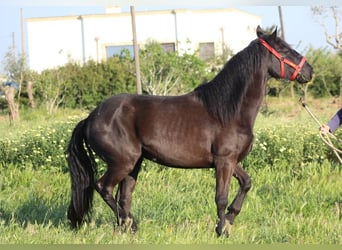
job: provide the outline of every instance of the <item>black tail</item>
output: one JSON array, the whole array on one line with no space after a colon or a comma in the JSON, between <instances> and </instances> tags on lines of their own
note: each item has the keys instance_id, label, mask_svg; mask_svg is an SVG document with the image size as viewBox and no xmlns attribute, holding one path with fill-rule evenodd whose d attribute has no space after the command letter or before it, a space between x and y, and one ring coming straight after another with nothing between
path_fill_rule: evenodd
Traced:
<instances>
[{"instance_id":1,"label":"black tail","mask_svg":"<svg viewBox=\"0 0 342 250\"><path fill-rule=\"evenodd\" d=\"M72 227L77 227L82 223L85 215L87 215L92 206L93 197L95 181L96 165L93 154L86 141L85 134L85 126L87 122L87 118L78 123L74 129L72 135L67 151L68 155L67 159L71 178L71 201L69 207L67 216L70 221Z\"/></svg>"}]
</instances>

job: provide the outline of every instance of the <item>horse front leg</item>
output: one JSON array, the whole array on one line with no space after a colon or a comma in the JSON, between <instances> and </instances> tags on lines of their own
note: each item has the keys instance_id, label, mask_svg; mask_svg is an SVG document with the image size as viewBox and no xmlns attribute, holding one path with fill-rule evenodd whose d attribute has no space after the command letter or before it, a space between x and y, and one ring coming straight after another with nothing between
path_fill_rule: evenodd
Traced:
<instances>
[{"instance_id":1,"label":"horse front leg","mask_svg":"<svg viewBox=\"0 0 342 250\"><path fill-rule=\"evenodd\" d=\"M231 178L234 172L233 165L226 162L216 162L216 191L215 200L217 208L217 212L218 220L216 228L216 232L219 236L224 235L228 238L231 225L230 225L229 221L226 220L226 216L225 212L228 204L228 197L229 189Z\"/></svg>"},{"instance_id":2,"label":"horse front leg","mask_svg":"<svg viewBox=\"0 0 342 250\"><path fill-rule=\"evenodd\" d=\"M240 213L242 206L243 202L248 191L250 190L251 186L251 179L250 177L240 164L238 164L235 169L233 176L238 180L240 188L235 198L231 204L228 208L228 212L226 216L227 219L232 226L233 224L236 216Z\"/></svg>"}]
</instances>

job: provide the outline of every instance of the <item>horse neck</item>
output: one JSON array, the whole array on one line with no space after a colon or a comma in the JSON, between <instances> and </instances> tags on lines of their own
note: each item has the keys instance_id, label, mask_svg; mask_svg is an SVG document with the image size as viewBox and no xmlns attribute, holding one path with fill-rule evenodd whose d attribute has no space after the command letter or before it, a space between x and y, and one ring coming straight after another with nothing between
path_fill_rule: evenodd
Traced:
<instances>
[{"instance_id":1,"label":"horse neck","mask_svg":"<svg viewBox=\"0 0 342 250\"><path fill-rule=\"evenodd\" d=\"M216 75L212 81L201 85L194 90L196 96L204 105L212 116L224 124L236 119L244 119L243 123L248 120L251 124L254 123L255 118L261 104L265 86L268 64L268 60L264 57L268 54L260 54L260 51L256 43L253 43L241 51L228 61L222 70ZM244 115L247 111L248 115Z\"/></svg>"},{"instance_id":2,"label":"horse neck","mask_svg":"<svg viewBox=\"0 0 342 250\"><path fill-rule=\"evenodd\" d=\"M239 118L240 118L242 124L244 124L252 129L259 110L261 106L265 93L265 87L267 80L267 69L263 69L261 68L254 76L254 80L249 86L246 91L246 93L243 98L242 101Z\"/></svg>"}]
</instances>

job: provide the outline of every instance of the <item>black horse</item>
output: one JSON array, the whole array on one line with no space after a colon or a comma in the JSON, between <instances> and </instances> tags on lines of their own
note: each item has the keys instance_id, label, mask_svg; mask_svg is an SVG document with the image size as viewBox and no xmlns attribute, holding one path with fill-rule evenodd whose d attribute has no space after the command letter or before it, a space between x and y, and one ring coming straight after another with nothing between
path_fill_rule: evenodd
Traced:
<instances>
[{"instance_id":1,"label":"black horse","mask_svg":"<svg viewBox=\"0 0 342 250\"><path fill-rule=\"evenodd\" d=\"M218 235L228 235L235 218L240 212L244 198L251 186L251 181L249 176L239 163L244 159L251 149L253 141L253 126L263 99L266 81L269 77L282 78L303 83L310 81L312 77L312 68L303 57L277 36L276 30L271 34L266 34L259 26L256 32L258 38L252 41L250 45L230 59L216 77L209 82L201 85L189 93L181 96L155 96L124 94L113 96L103 102L74 128L68 148L68 161L71 177L72 188L71 201L68 212L68 218L73 227L80 225L91 208L95 188L114 213L120 226L129 226L133 233L137 230L137 224L130 211L132 194L143 159L148 159L170 167L189 168L214 168L216 172L216 200L218 221L216 231ZM96 168L93 152L108 164L107 172L96 182ZM227 209L229 188L232 175L238 180L240 188L235 198ZM119 185L115 199L113 195L113 191L117 183Z\"/></svg>"}]
</instances>

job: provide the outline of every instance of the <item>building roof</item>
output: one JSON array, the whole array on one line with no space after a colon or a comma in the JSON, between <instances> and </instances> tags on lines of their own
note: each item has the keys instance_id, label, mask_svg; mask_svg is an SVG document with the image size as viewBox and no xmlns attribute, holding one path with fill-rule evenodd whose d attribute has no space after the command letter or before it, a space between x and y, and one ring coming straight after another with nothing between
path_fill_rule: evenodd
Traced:
<instances>
[{"instance_id":1,"label":"building roof","mask_svg":"<svg viewBox=\"0 0 342 250\"><path fill-rule=\"evenodd\" d=\"M221 13L228 12L232 13L233 12L248 15L254 16L261 19L261 16L260 16L243 11L233 8L225 8L223 9L201 9L197 10L183 9L156 10L142 11L136 11L135 14L136 16L151 15L169 14L180 13L192 13L197 14L216 13L214 12ZM76 19L80 17L81 16L84 18L95 18L114 17L125 16L129 16L132 14L129 12L117 12L113 13L93 14L92 14L61 16L39 17L26 18L27 22L37 22L46 21L61 20Z\"/></svg>"}]
</instances>

